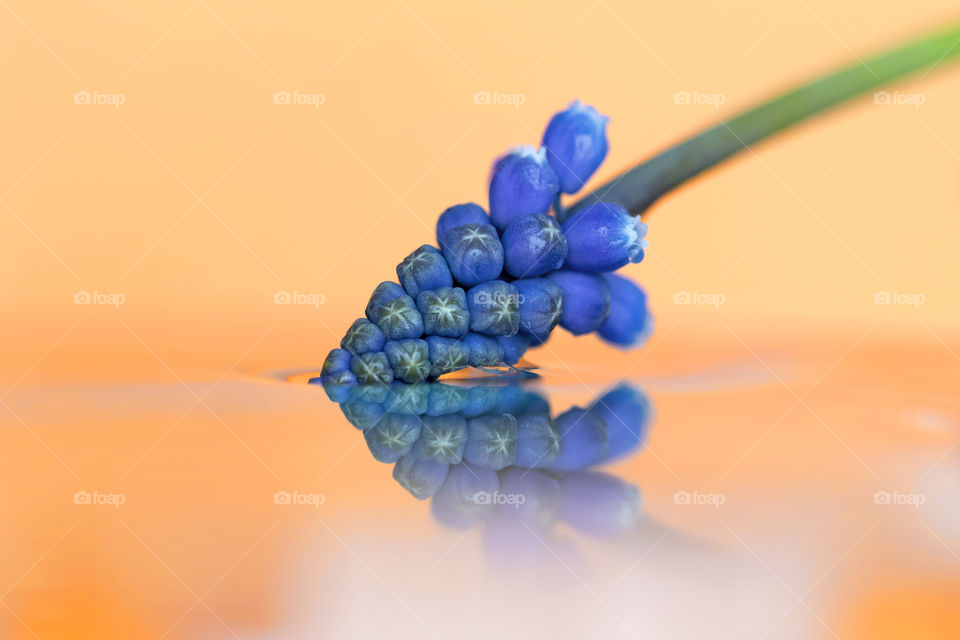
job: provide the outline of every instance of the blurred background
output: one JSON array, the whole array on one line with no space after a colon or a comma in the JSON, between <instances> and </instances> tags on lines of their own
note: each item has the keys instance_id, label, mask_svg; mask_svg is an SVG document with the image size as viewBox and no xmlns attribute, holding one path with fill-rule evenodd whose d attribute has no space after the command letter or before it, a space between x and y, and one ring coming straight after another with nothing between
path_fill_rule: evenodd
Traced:
<instances>
[{"instance_id":1,"label":"blurred background","mask_svg":"<svg viewBox=\"0 0 960 640\"><path fill-rule=\"evenodd\" d=\"M416 0L277 4L191 0L143 5L106 0L72 4L0 0L0 140L0 220L3 410L6 519L0 618L9 637L265 637L285 618L257 586L294 583L321 565L349 583L377 561L341 547L343 530L300 517L268 534L277 514L266 497L281 487L322 485L355 530L369 535L385 512L417 541L428 517L368 456L336 409L308 388L265 383L264 372L315 368L407 252L433 240L435 217L452 203L485 202L491 160L517 143L537 144L550 115L578 97L610 116L610 154L592 184L782 89L954 20L958 9L950 1L839 3L823 0L639 3L625 1L448 3ZM563 376L562 398L578 403L608 376L642 377L660 397L657 454L626 468L665 512L677 507L668 496L726 478L725 494L751 496L760 484L824 505L822 498L908 486L886 478L950 471L934 492L955 499L958 426L960 226L960 72L959 66L912 78L888 101L866 97L753 149L683 188L651 209L648 257L625 270L646 287L658 327L647 350L623 354L589 337L559 336L532 359ZM956 512L910 530L933 555L922 567L883 555L906 539L893 531L820 604L794 610L818 619L769 630L770 637L880 637L880 629L914 629L929 621L928 637L958 637ZM700 531L736 546L752 525L769 534L774 513L791 511L769 496ZM832 549L797 574L775 567L798 597L871 524L870 514L832 540ZM133 496L125 511L78 511L70 495L99 487ZM719 393L752 377L762 379L763 392ZM199 605L212 582L219 606ZM692 402L677 390L693 387L707 394ZM790 557L793 543L773 547L773 557ZM834 505L822 522L856 510ZM738 568L711 573L720 586ZM688 377L713 372L705 388ZM768 629L779 610L747 635ZM764 561L752 569L769 581ZM307 556L277 556L310 547Z\"/></svg>"}]
</instances>

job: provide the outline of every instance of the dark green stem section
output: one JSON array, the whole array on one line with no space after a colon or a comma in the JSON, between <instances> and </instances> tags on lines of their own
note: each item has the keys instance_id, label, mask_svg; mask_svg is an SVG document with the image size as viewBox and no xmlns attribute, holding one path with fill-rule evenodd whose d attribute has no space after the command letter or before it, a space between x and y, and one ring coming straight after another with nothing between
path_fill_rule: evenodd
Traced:
<instances>
[{"instance_id":1,"label":"dark green stem section","mask_svg":"<svg viewBox=\"0 0 960 640\"><path fill-rule=\"evenodd\" d=\"M578 200L565 213L569 215L586 205L599 200L616 202L635 215L642 215L660 197L695 176L778 132L826 110L912 74L919 72L923 75L960 57L960 24L955 24L947 29L918 39L896 49L856 63L787 92L755 107L732 119L720 123L624 172Z\"/></svg>"}]
</instances>

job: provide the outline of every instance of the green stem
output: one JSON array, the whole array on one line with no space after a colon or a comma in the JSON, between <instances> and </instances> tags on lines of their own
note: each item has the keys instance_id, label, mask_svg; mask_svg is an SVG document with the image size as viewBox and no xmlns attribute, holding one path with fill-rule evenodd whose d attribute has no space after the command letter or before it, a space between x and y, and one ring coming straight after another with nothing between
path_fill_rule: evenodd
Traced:
<instances>
[{"instance_id":1,"label":"green stem","mask_svg":"<svg viewBox=\"0 0 960 640\"><path fill-rule=\"evenodd\" d=\"M856 63L787 92L755 107L732 119L720 123L624 172L581 198L565 211L569 215L587 204L600 200L618 203L635 215L641 215L661 196L709 168L778 132L830 108L916 72L926 73L960 57L960 24L954 24L944 31L922 37L896 49Z\"/></svg>"}]
</instances>

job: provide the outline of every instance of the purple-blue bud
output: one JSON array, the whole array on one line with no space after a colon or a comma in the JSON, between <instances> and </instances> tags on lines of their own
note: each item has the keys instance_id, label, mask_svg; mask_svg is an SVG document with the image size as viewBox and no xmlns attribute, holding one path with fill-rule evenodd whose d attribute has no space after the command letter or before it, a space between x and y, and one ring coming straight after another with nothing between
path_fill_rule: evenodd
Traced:
<instances>
[{"instance_id":1,"label":"purple-blue bud","mask_svg":"<svg viewBox=\"0 0 960 640\"><path fill-rule=\"evenodd\" d=\"M643 392L627 385L623 385L603 395L592 404L588 411L601 419L607 428L608 436L608 446L603 462L607 462L633 452L646 443L650 421L651 407L650 401Z\"/></svg>"},{"instance_id":2,"label":"purple-blue bud","mask_svg":"<svg viewBox=\"0 0 960 640\"><path fill-rule=\"evenodd\" d=\"M628 531L634 531L642 515L642 504L640 492L637 487L616 476L602 472L585 470L565 475L559 478L562 498L560 513L562 519L574 529L595 537L609 538L623 535Z\"/></svg>"},{"instance_id":3,"label":"purple-blue bud","mask_svg":"<svg viewBox=\"0 0 960 640\"><path fill-rule=\"evenodd\" d=\"M457 338L465 334L469 329L469 312L464 290L458 287L445 287L421 292L417 298L417 306L423 318L424 330L427 335L451 338Z\"/></svg>"},{"instance_id":4,"label":"purple-blue bud","mask_svg":"<svg viewBox=\"0 0 960 640\"><path fill-rule=\"evenodd\" d=\"M436 226L436 233L438 244L442 249L447 233L450 229L467 224L479 224L483 225L490 224L490 220L483 208L475 203L466 203L452 206L445 210L439 217Z\"/></svg>"},{"instance_id":5,"label":"purple-blue bud","mask_svg":"<svg viewBox=\"0 0 960 640\"><path fill-rule=\"evenodd\" d=\"M559 191L559 183L556 173L546 158L546 150L527 145L514 150L499 159L495 164L489 188L490 216L493 225L502 230L506 229L516 218L533 213L547 213Z\"/></svg>"},{"instance_id":6,"label":"purple-blue bud","mask_svg":"<svg viewBox=\"0 0 960 640\"><path fill-rule=\"evenodd\" d=\"M406 294L405 290L400 285L394 282L386 281L379 284L375 289L370 298L366 307L365 316L373 322L376 322L374 315L374 311L389 301Z\"/></svg>"},{"instance_id":7,"label":"purple-blue bud","mask_svg":"<svg viewBox=\"0 0 960 640\"><path fill-rule=\"evenodd\" d=\"M565 268L594 273L614 271L630 262L641 262L647 244L644 238L648 227L622 208L612 203L597 202L581 210L565 221L562 227L568 243L568 253L565 263Z\"/></svg>"},{"instance_id":8,"label":"purple-blue bud","mask_svg":"<svg viewBox=\"0 0 960 640\"><path fill-rule=\"evenodd\" d=\"M560 319L560 325L575 335L583 335L597 330L608 316L611 303L610 290L605 280L597 275L574 271L562 270L545 276L563 290L563 304Z\"/></svg>"},{"instance_id":9,"label":"purple-blue bud","mask_svg":"<svg viewBox=\"0 0 960 640\"><path fill-rule=\"evenodd\" d=\"M470 463L479 467L492 470L499 470L514 463L516 451L517 427L517 418L510 414L497 414L473 418L468 421L468 438L464 453L464 459Z\"/></svg>"},{"instance_id":10,"label":"purple-blue bud","mask_svg":"<svg viewBox=\"0 0 960 640\"><path fill-rule=\"evenodd\" d=\"M514 281L513 286L517 289L519 296L519 318L520 328L526 333L534 335L545 335L550 333L560 321L564 306L564 291L557 283L545 278L532 278Z\"/></svg>"},{"instance_id":11,"label":"purple-blue bud","mask_svg":"<svg viewBox=\"0 0 960 640\"><path fill-rule=\"evenodd\" d=\"M408 294L415 299L421 291L453 286L452 276L446 261L440 252L435 248L429 245L423 245L404 259L397 267L398 278L401 284Z\"/></svg>"},{"instance_id":12,"label":"purple-blue bud","mask_svg":"<svg viewBox=\"0 0 960 640\"><path fill-rule=\"evenodd\" d=\"M516 287L500 280L493 280L473 287L466 292L467 302L470 314L470 327L471 331L493 336L512 336L518 332L520 319L519 310L519 295Z\"/></svg>"},{"instance_id":13,"label":"purple-blue bud","mask_svg":"<svg viewBox=\"0 0 960 640\"><path fill-rule=\"evenodd\" d=\"M453 276L457 283L465 287L469 287L498 277L503 269L503 249L496 230L492 225L471 224L454 227L448 231L443 244L443 253Z\"/></svg>"},{"instance_id":14,"label":"purple-blue bud","mask_svg":"<svg viewBox=\"0 0 960 640\"><path fill-rule=\"evenodd\" d=\"M560 452L560 435L557 425L550 417L548 413L528 413L518 417L518 430L516 456L514 464L519 467L530 468L538 468L547 467L555 462Z\"/></svg>"},{"instance_id":15,"label":"purple-blue bud","mask_svg":"<svg viewBox=\"0 0 960 640\"><path fill-rule=\"evenodd\" d=\"M461 462L468 432L466 420L462 416L454 415L444 415L440 416L424 416L420 437L413 449L413 454L422 459L427 459L450 464L457 464Z\"/></svg>"},{"instance_id":16,"label":"purple-blue bud","mask_svg":"<svg viewBox=\"0 0 960 640\"><path fill-rule=\"evenodd\" d=\"M393 469L393 478L412 495L419 500L427 499L438 491L442 485L449 471L449 464L432 460L419 459L412 453L404 456L396 463Z\"/></svg>"},{"instance_id":17,"label":"purple-blue bud","mask_svg":"<svg viewBox=\"0 0 960 640\"><path fill-rule=\"evenodd\" d=\"M611 293L610 313L598 330L600 337L610 343L628 349L639 347L644 343L652 330L653 320L647 309L647 298L645 292L637 285L627 278L614 274L603 274L602 277L609 286Z\"/></svg>"},{"instance_id":18,"label":"purple-blue bud","mask_svg":"<svg viewBox=\"0 0 960 640\"><path fill-rule=\"evenodd\" d=\"M421 415L427 410L429 394L429 384L422 383L418 384L408 384L399 380L395 380L387 386L387 394L382 403L385 412L408 415Z\"/></svg>"},{"instance_id":19,"label":"purple-blue bud","mask_svg":"<svg viewBox=\"0 0 960 640\"><path fill-rule=\"evenodd\" d=\"M573 407L556 418L557 427L560 434L560 454L550 466L550 470L560 472L569 472L587 468L602 460L607 450L607 429L599 417L579 407Z\"/></svg>"},{"instance_id":20,"label":"purple-blue bud","mask_svg":"<svg viewBox=\"0 0 960 640\"><path fill-rule=\"evenodd\" d=\"M401 340L392 340L387 342L383 348L396 378L406 383L411 384L422 382L427 379L431 367L427 342L419 339L405 339Z\"/></svg>"},{"instance_id":21,"label":"purple-blue bud","mask_svg":"<svg viewBox=\"0 0 960 640\"><path fill-rule=\"evenodd\" d=\"M365 353L373 352L382 350L384 344L386 339L379 327L374 324L365 318L360 318L355 321L348 330L341 342L341 347L354 355L361 355Z\"/></svg>"},{"instance_id":22,"label":"purple-blue bud","mask_svg":"<svg viewBox=\"0 0 960 640\"><path fill-rule=\"evenodd\" d=\"M436 382L432 384L428 401L428 408L426 414L430 416L440 416L459 412L465 405L467 401L467 390L463 387ZM462 343L458 343L462 348L465 355L469 359L469 350ZM432 340L428 337L428 344Z\"/></svg>"},{"instance_id":23,"label":"purple-blue bud","mask_svg":"<svg viewBox=\"0 0 960 640\"><path fill-rule=\"evenodd\" d=\"M419 436L421 428L421 421L420 416L394 414L388 413L374 426L362 432L373 457L379 462L388 463L393 463L409 453Z\"/></svg>"},{"instance_id":24,"label":"purple-blue bud","mask_svg":"<svg viewBox=\"0 0 960 640\"><path fill-rule=\"evenodd\" d=\"M524 355L530 346L530 337L522 332L518 332L515 336L499 336L495 338L497 342L503 350L503 363L510 365L515 365Z\"/></svg>"},{"instance_id":25,"label":"purple-blue bud","mask_svg":"<svg viewBox=\"0 0 960 640\"><path fill-rule=\"evenodd\" d=\"M382 352L373 352L354 357L351 362L351 370L361 385L384 384L391 382L394 378L394 373L389 364L386 354Z\"/></svg>"},{"instance_id":26,"label":"purple-blue bud","mask_svg":"<svg viewBox=\"0 0 960 640\"><path fill-rule=\"evenodd\" d=\"M465 368L469 365L469 348L458 340L436 336L431 336L426 339L428 347L431 366L429 374L430 379L435 379L445 374Z\"/></svg>"},{"instance_id":27,"label":"purple-blue bud","mask_svg":"<svg viewBox=\"0 0 960 640\"><path fill-rule=\"evenodd\" d=\"M320 380L328 396L333 402L342 402L349 398L351 387L359 383L351 368L353 357L349 352L343 349L333 349L329 353L322 366Z\"/></svg>"},{"instance_id":28,"label":"purple-blue bud","mask_svg":"<svg viewBox=\"0 0 960 640\"><path fill-rule=\"evenodd\" d=\"M503 360L504 354L502 348L494 338L476 333L469 332L460 340L469 350L469 365L473 367L486 367L500 364Z\"/></svg>"},{"instance_id":29,"label":"purple-blue bud","mask_svg":"<svg viewBox=\"0 0 960 640\"><path fill-rule=\"evenodd\" d=\"M387 340L395 340L420 338L424 331L423 320L414 301L410 296L404 293L380 304L373 305L373 297L368 308L368 318L379 327Z\"/></svg>"},{"instance_id":30,"label":"purple-blue bud","mask_svg":"<svg viewBox=\"0 0 960 640\"><path fill-rule=\"evenodd\" d=\"M567 241L559 224L554 218L544 214L532 214L515 219L503 232L501 240L504 250L505 270L511 275L518 278L532 278L560 268L563 264L568 252Z\"/></svg>"},{"instance_id":31,"label":"purple-blue bud","mask_svg":"<svg viewBox=\"0 0 960 640\"><path fill-rule=\"evenodd\" d=\"M570 104L567 109L554 115L545 131L542 144L547 150L547 158L557 175L561 191L568 194L576 193L593 174L603 161L608 151L606 128L609 118L598 113L596 109L577 100Z\"/></svg>"}]
</instances>

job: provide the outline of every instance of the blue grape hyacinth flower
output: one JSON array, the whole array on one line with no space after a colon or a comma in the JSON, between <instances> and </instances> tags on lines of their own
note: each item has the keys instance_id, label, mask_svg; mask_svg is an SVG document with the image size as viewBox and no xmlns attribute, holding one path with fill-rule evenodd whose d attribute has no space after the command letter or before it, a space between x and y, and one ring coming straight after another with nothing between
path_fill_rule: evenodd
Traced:
<instances>
[{"instance_id":1,"label":"blue grape hyacinth flower","mask_svg":"<svg viewBox=\"0 0 960 640\"><path fill-rule=\"evenodd\" d=\"M517 418L511 414L497 414L473 418L468 421L468 440L464 453L464 459L472 464L486 469L497 470L513 464L516 454Z\"/></svg>"},{"instance_id":2,"label":"blue grape hyacinth flower","mask_svg":"<svg viewBox=\"0 0 960 640\"><path fill-rule=\"evenodd\" d=\"M406 383L411 384L422 382L426 380L430 372L431 367L428 344L426 341L418 339L405 339L386 342L384 348L387 358L396 378Z\"/></svg>"},{"instance_id":3,"label":"blue grape hyacinth flower","mask_svg":"<svg viewBox=\"0 0 960 640\"><path fill-rule=\"evenodd\" d=\"M565 221L562 227L568 243L568 252L564 267L580 271L596 273L613 271L631 262L641 262L647 244L645 238L647 226L618 205L605 202L597 202L579 211Z\"/></svg>"},{"instance_id":4,"label":"blue grape hyacinth flower","mask_svg":"<svg viewBox=\"0 0 960 640\"><path fill-rule=\"evenodd\" d=\"M513 284L519 295L519 321L520 327L525 333L537 335L547 334L553 330L561 320L564 306L564 290L554 282L546 278L529 278L531 279L516 280Z\"/></svg>"},{"instance_id":5,"label":"blue grape hyacinth flower","mask_svg":"<svg viewBox=\"0 0 960 640\"><path fill-rule=\"evenodd\" d=\"M468 429L466 419L458 415L444 415L440 416L424 416L420 437L413 450L414 454L423 459L428 459L451 464L457 464L461 462L468 435Z\"/></svg>"},{"instance_id":6,"label":"blue grape hyacinth flower","mask_svg":"<svg viewBox=\"0 0 960 640\"><path fill-rule=\"evenodd\" d=\"M547 213L559 192L559 182L556 174L546 157L546 148L537 149L527 145L518 148L505 155L495 163L489 189L490 217L492 224L501 230L505 230L514 220L525 215L536 213Z\"/></svg>"},{"instance_id":7,"label":"blue grape hyacinth flower","mask_svg":"<svg viewBox=\"0 0 960 640\"><path fill-rule=\"evenodd\" d=\"M451 229L468 224L474 224L485 225L490 224L490 219L486 212L481 206L474 203L466 203L448 207L439 217L436 226L436 234L438 245L442 248L447 234Z\"/></svg>"},{"instance_id":8,"label":"blue grape hyacinth flower","mask_svg":"<svg viewBox=\"0 0 960 640\"><path fill-rule=\"evenodd\" d=\"M452 275L445 259L437 249L429 245L423 245L404 259L397 267L398 279L408 295L415 299L422 291L444 287L451 287L453 283Z\"/></svg>"},{"instance_id":9,"label":"blue grape hyacinth flower","mask_svg":"<svg viewBox=\"0 0 960 640\"><path fill-rule=\"evenodd\" d=\"M547 158L557 175L561 192L569 194L578 192L602 163L608 151L606 128L609 118L598 113L596 109L577 100L570 104L567 109L554 115L547 127L543 137L542 145L547 151Z\"/></svg>"},{"instance_id":10,"label":"blue grape hyacinth flower","mask_svg":"<svg viewBox=\"0 0 960 640\"><path fill-rule=\"evenodd\" d=\"M462 337L462 342L469 350L469 365L473 367L487 367L499 364L503 361L504 355L503 349L495 338L477 333L471 332Z\"/></svg>"},{"instance_id":11,"label":"blue grape hyacinth flower","mask_svg":"<svg viewBox=\"0 0 960 640\"><path fill-rule=\"evenodd\" d=\"M464 290L458 287L444 287L421 292L417 298L417 306L423 319L425 333L429 335L451 338L459 338L469 330L470 321L470 315Z\"/></svg>"},{"instance_id":12,"label":"blue grape hyacinth flower","mask_svg":"<svg viewBox=\"0 0 960 640\"><path fill-rule=\"evenodd\" d=\"M602 277L610 288L610 313L597 332L603 340L626 349L639 347L645 342L652 329L653 319L647 308L647 298L644 290L627 278L614 274L603 274Z\"/></svg>"},{"instance_id":13,"label":"blue grape hyacinth flower","mask_svg":"<svg viewBox=\"0 0 960 640\"><path fill-rule=\"evenodd\" d=\"M504 259L503 248L496 230L491 224L471 224L454 227L448 231L443 244L443 254L456 282L463 286L468 287L497 278L502 272Z\"/></svg>"},{"instance_id":14,"label":"blue grape hyacinth flower","mask_svg":"<svg viewBox=\"0 0 960 640\"><path fill-rule=\"evenodd\" d=\"M440 488L448 475L449 467L448 463L419 458L413 454L406 454L393 467L393 478L412 495L419 500L424 500L435 494Z\"/></svg>"},{"instance_id":15,"label":"blue grape hyacinth flower","mask_svg":"<svg viewBox=\"0 0 960 640\"><path fill-rule=\"evenodd\" d=\"M429 373L430 379L436 379L442 375L466 368L469 364L470 353L469 346L462 342L454 339L437 336L431 336L426 339L431 367Z\"/></svg>"},{"instance_id":16,"label":"blue grape hyacinth flower","mask_svg":"<svg viewBox=\"0 0 960 640\"><path fill-rule=\"evenodd\" d=\"M611 295L609 287L604 279L594 274L565 270L549 273L546 278L562 289L564 302L559 321L561 326L575 335L584 335L597 330L608 317L611 301Z\"/></svg>"},{"instance_id":17,"label":"blue grape hyacinth flower","mask_svg":"<svg viewBox=\"0 0 960 640\"><path fill-rule=\"evenodd\" d=\"M410 452L420 435L422 422L419 416L388 413L374 426L363 431L364 438L372 455L378 462L393 463Z\"/></svg>"},{"instance_id":18,"label":"blue grape hyacinth flower","mask_svg":"<svg viewBox=\"0 0 960 640\"><path fill-rule=\"evenodd\" d=\"M493 280L473 287L467 291L467 302L470 314L470 329L474 332L492 336L513 336L519 331L520 316L519 311L519 294L517 288L513 285L500 280Z\"/></svg>"},{"instance_id":19,"label":"blue grape hyacinth flower","mask_svg":"<svg viewBox=\"0 0 960 640\"><path fill-rule=\"evenodd\" d=\"M341 341L341 348L355 355L361 355L366 353L380 351L387 340L379 327L365 318L359 318L352 324Z\"/></svg>"},{"instance_id":20,"label":"blue grape hyacinth flower","mask_svg":"<svg viewBox=\"0 0 960 640\"><path fill-rule=\"evenodd\" d=\"M511 275L518 278L533 278L560 268L563 264L568 252L568 243L558 222L554 218L544 214L532 214L518 218L503 231L501 239L504 250L505 270Z\"/></svg>"},{"instance_id":21,"label":"blue grape hyacinth flower","mask_svg":"<svg viewBox=\"0 0 960 640\"><path fill-rule=\"evenodd\" d=\"M394 373L384 352L375 352L361 355L353 358L351 362L351 369L360 385L366 385L386 384L394 380Z\"/></svg>"}]
</instances>

